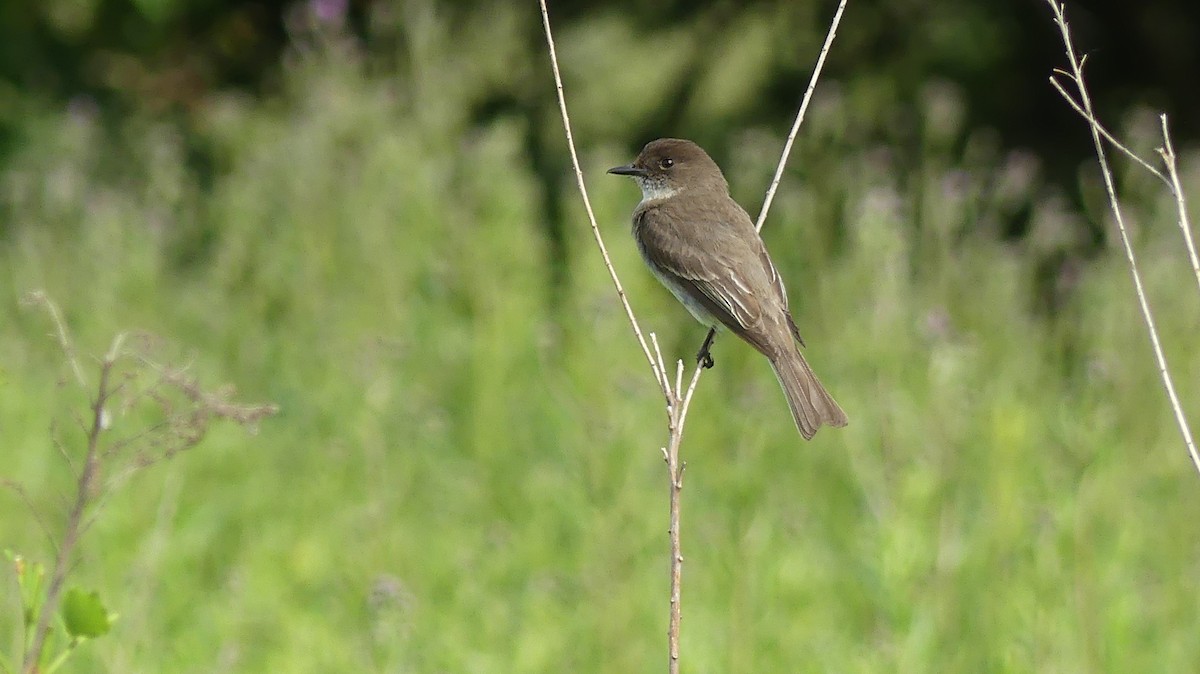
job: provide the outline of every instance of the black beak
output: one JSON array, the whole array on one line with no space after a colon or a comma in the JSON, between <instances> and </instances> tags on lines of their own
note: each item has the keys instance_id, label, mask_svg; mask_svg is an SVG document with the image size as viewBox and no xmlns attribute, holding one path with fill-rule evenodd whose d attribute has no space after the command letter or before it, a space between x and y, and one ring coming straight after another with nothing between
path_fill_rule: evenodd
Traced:
<instances>
[{"instance_id":1,"label":"black beak","mask_svg":"<svg viewBox=\"0 0 1200 674\"><path fill-rule=\"evenodd\" d=\"M631 164L632 165L613 167L606 172L610 174L644 177L647 172L643 169Z\"/></svg>"}]
</instances>

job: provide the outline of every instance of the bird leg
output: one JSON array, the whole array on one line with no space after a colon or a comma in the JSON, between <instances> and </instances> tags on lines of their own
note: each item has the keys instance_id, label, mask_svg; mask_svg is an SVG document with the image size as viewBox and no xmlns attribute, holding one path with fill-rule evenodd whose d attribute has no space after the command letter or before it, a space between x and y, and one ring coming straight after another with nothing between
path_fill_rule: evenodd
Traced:
<instances>
[{"instance_id":1,"label":"bird leg","mask_svg":"<svg viewBox=\"0 0 1200 674\"><path fill-rule=\"evenodd\" d=\"M715 363L713 358L710 352L710 348L714 340L716 332L716 328L710 328L706 337L696 356L698 365L706 369L711 369Z\"/></svg>"}]
</instances>

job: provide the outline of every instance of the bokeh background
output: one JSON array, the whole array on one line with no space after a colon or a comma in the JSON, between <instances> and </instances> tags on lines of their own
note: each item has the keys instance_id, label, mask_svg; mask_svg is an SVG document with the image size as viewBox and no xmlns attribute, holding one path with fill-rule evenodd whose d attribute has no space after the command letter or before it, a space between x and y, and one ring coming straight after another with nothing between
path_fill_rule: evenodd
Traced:
<instances>
[{"instance_id":1,"label":"bokeh background","mask_svg":"<svg viewBox=\"0 0 1200 674\"><path fill-rule=\"evenodd\" d=\"M158 334L203 382L236 384L242 398L282 406L254 435L220 426L190 452L131 476L113 466L71 581L98 590L120 618L111 634L85 646L61 672L633 672L664 666L668 597L663 405L600 263L572 180L535 2L118 0L8 1L0 5L0 476L23 484L27 497L0 490L0 546L48 563L63 519L82 442L73 420L88 413L44 313L19 306L25 292L42 288L60 304L90 374L117 331ZM852 0L763 236L786 280L811 361L852 422L801 442L766 363L733 339L720 340L691 412L684 447L684 670L692 672L1195 672L1200 665L1200 486L1167 408L1101 188L1087 129L1046 82L1065 61L1048 7L1036 0ZM695 138L723 165L737 200L756 213L836 3L768 0L760 2L550 2L575 130L598 218L635 308L672 358L693 354L703 332L642 267L626 234L637 188L602 171L630 159L643 142L666 135ZM1159 146L1157 111L1170 113L1186 189L1199 199L1200 9L1188 0L1152 3L1090 2L1068 8L1103 119L1146 158ZM1117 159L1117 179L1184 408L1196 409L1198 290L1183 252L1171 197L1154 178ZM0 653L19 650L20 609L9 567L0 576ZM149 422L137 414L114 419L117 430Z\"/></svg>"}]
</instances>

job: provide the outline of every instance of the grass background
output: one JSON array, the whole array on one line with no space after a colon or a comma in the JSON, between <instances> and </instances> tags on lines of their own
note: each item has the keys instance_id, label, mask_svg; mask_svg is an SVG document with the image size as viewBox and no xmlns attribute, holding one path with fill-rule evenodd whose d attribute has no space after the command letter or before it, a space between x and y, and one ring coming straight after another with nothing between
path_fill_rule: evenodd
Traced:
<instances>
[{"instance_id":1,"label":"grass background","mask_svg":"<svg viewBox=\"0 0 1200 674\"><path fill-rule=\"evenodd\" d=\"M8 226L0 239L0 474L23 483L50 528L61 520L72 477L53 440L81 449L71 418L85 412L88 397L72 385L44 313L18 307L21 294L40 287L61 304L81 353L103 354L115 332L137 329L163 336L206 383L236 382L242 398L281 404L256 435L220 426L198 448L118 485L84 540L73 582L98 589L120 618L112 634L82 649L67 672L619 672L652 670L664 663L667 602L665 431L661 400L612 292L573 192L565 249L568 285L553 289L534 182L513 121L460 134L454 87L438 88L434 65L403 88L335 55L293 63L277 100L214 99L201 136L220 159L207 184L194 180L188 143L172 126L134 117L110 135L90 115L73 110L29 123L27 144L0 176ZM1058 281L1071 287L1049 311L1036 309L1034 249L1060 238L1078 216L1037 195L1037 172L954 121L953 93L934 89L920 117L921 168L899 166L885 145L853 136L855 93L829 82L820 95L764 234L789 287L812 364L851 417L851 426L801 442L766 364L733 339L720 339L690 415L685 442L683 669L692 672L1188 672L1200 661L1197 579L1200 575L1200 489L1167 409L1120 255L1092 259ZM1134 174L1121 176L1165 344L1185 403L1195 400L1197 304L1167 198ZM637 190L601 170L629 160L622 148L584 144L584 161L600 221L636 309L671 357L691 354L704 334L642 268L626 232ZM741 202L754 212L781 143L774 131L742 132L727 171ZM49 561L53 550L35 517L13 491L0 492L0 545ZM1021 244L999 244L994 225L1016 203L1033 203L1034 232ZM20 617L10 576L0 589L0 651L16 651ZM1184 181L1196 194L1200 162L1187 155ZM135 413L115 420L117 430L147 422Z\"/></svg>"}]
</instances>

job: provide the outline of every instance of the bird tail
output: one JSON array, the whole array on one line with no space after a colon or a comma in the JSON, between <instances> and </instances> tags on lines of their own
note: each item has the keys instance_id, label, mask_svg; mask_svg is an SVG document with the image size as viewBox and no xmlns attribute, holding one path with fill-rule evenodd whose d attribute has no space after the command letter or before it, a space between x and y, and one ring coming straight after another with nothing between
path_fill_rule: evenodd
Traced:
<instances>
[{"instance_id":1,"label":"bird tail","mask_svg":"<svg viewBox=\"0 0 1200 674\"><path fill-rule=\"evenodd\" d=\"M822 425L837 427L845 426L848 422L847 416L822 385L798 349L794 347L769 360L787 399L792 416L799 431L806 440L811 439Z\"/></svg>"}]
</instances>

